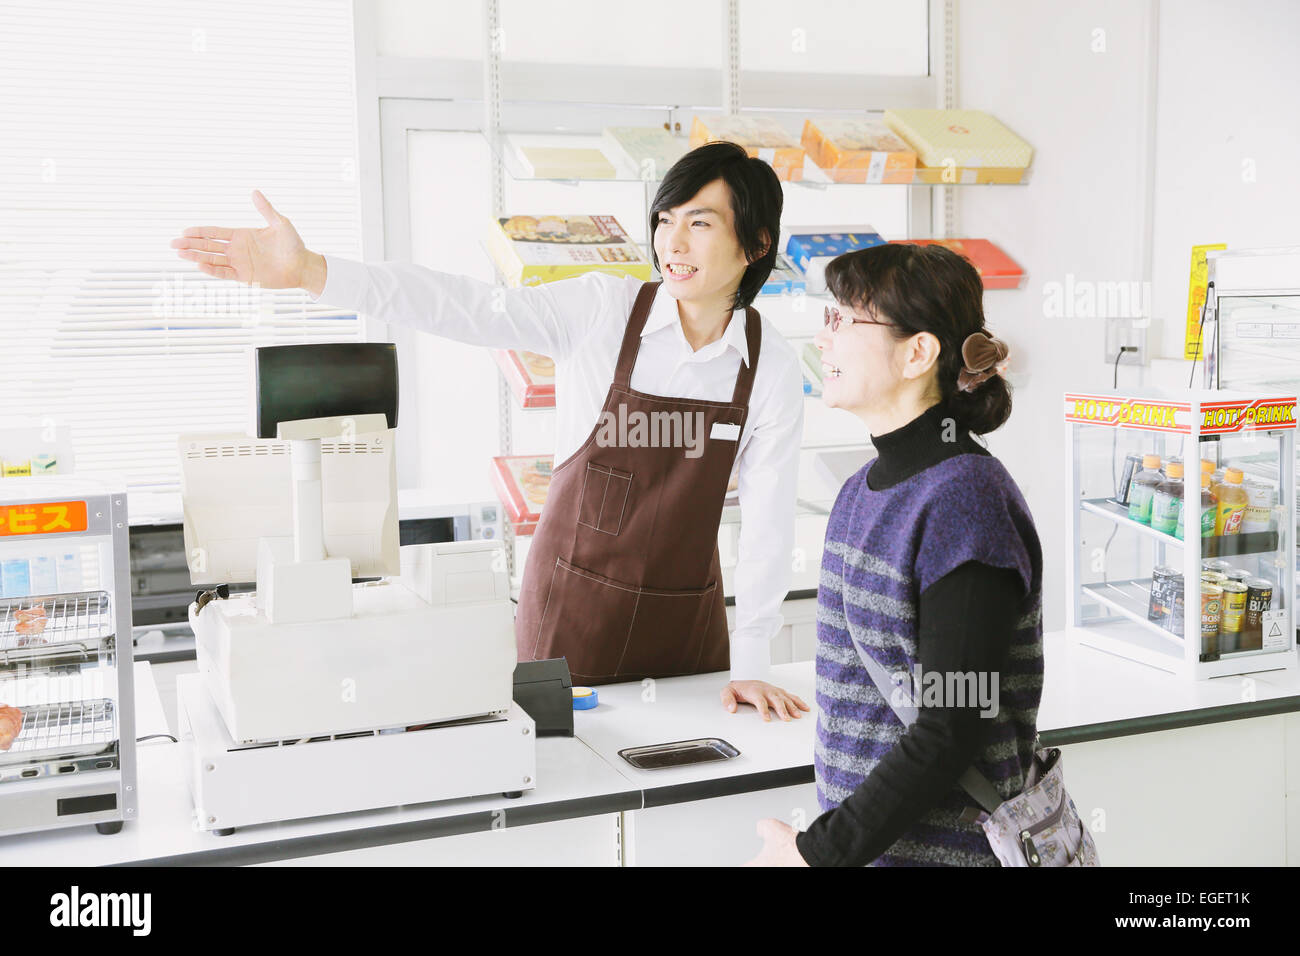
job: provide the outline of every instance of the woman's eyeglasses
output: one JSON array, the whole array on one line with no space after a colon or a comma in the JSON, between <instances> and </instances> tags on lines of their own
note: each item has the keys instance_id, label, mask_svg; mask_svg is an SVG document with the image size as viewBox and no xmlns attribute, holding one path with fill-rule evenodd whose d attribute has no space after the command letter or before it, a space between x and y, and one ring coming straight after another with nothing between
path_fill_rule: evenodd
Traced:
<instances>
[{"instance_id":1,"label":"woman's eyeglasses","mask_svg":"<svg viewBox=\"0 0 1300 956\"><path fill-rule=\"evenodd\" d=\"M886 326L893 324L891 323L872 320L854 319L843 315L836 307L826 306L824 313L824 325L829 326L832 332L836 332L842 322L850 324L870 324Z\"/></svg>"}]
</instances>

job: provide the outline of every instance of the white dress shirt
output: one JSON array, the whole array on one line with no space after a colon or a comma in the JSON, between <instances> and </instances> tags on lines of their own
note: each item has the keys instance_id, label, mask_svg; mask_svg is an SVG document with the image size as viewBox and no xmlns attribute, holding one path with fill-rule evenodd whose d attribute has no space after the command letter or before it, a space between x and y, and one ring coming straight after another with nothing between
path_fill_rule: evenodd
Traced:
<instances>
[{"instance_id":1,"label":"white dress shirt","mask_svg":"<svg viewBox=\"0 0 1300 956\"><path fill-rule=\"evenodd\" d=\"M532 287L509 289L407 263L366 264L326 255L327 279L319 301L472 345L532 351L551 357L556 363L556 464L565 460L581 447L596 425L614 375L620 346L641 281L598 272ZM791 569L803 407L802 374L794 350L771 323L763 319L759 360L738 452L738 495L742 519L735 572L736 629L731 633L731 680L769 679L770 641L784 623L779 608L788 590ZM736 311L720 339L693 352L682 329L675 300L660 287L647 319L630 383L634 390L665 396L730 402L741 362L749 362L744 310Z\"/></svg>"}]
</instances>

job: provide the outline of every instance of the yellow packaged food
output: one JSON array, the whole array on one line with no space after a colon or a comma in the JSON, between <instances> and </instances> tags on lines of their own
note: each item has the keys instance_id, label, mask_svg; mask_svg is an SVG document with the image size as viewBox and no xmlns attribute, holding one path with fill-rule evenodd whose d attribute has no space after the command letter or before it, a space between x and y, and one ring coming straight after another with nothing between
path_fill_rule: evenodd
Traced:
<instances>
[{"instance_id":1,"label":"yellow packaged food","mask_svg":"<svg viewBox=\"0 0 1300 956\"><path fill-rule=\"evenodd\" d=\"M886 125L916 151L918 158L917 179L928 183L1020 183L1032 160L1034 148L990 114L976 110L903 109L886 111L884 118Z\"/></svg>"},{"instance_id":2,"label":"yellow packaged food","mask_svg":"<svg viewBox=\"0 0 1300 956\"><path fill-rule=\"evenodd\" d=\"M917 159L915 152L877 118L818 118L805 120L802 136L802 144L808 155L835 183L911 183Z\"/></svg>"},{"instance_id":3,"label":"yellow packaged food","mask_svg":"<svg viewBox=\"0 0 1300 956\"><path fill-rule=\"evenodd\" d=\"M692 149L713 141L729 141L744 147L749 156L761 159L772 166L781 181L802 181L805 151L777 122L769 118L753 116L713 116L697 115L694 119L689 143Z\"/></svg>"},{"instance_id":4,"label":"yellow packaged food","mask_svg":"<svg viewBox=\"0 0 1300 956\"><path fill-rule=\"evenodd\" d=\"M614 217L599 215L517 215L492 220L487 246L505 280L512 285L534 285L597 271L638 278L647 281L651 278L651 265Z\"/></svg>"}]
</instances>

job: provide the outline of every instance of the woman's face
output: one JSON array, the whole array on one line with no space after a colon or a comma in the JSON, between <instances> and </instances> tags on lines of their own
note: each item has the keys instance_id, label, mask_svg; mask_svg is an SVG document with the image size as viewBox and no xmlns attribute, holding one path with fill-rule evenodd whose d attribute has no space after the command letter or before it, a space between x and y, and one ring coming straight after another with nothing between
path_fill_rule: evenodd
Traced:
<instances>
[{"instance_id":1,"label":"woman's face","mask_svg":"<svg viewBox=\"0 0 1300 956\"><path fill-rule=\"evenodd\" d=\"M677 300L706 301L729 297L738 286L749 264L737 237L729 188L721 178L708 184L686 203L658 214L653 241L667 293Z\"/></svg>"},{"instance_id":2,"label":"woman's face","mask_svg":"<svg viewBox=\"0 0 1300 956\"><path fill-rule=\"evenodd\" d=\"M841 319L837 330L833 332L830 324L825 324L813 339L822 353L823 375L823 403L830 407L841 408L859 414L887 405L893 400L903 382L903 359L909 340L896 340L883 317L838 303L833 308L838 309Z\"/></svg>"}]
</instances>

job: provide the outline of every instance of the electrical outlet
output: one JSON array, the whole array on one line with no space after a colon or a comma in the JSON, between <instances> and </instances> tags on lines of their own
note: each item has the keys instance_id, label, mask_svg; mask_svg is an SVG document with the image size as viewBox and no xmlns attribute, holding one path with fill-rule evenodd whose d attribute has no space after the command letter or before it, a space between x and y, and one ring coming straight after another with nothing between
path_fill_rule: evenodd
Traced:
<instances>
[{"instance_id":1,"label":"electrical outlet","mask_svg":"<svg viewBox=\"0 0 1300 956\"><path fill-rule=\"evenodd\" d=\"M1105 319L1105 350L1104 361L1109 364L1114 364L1119 349L1125 346L1136 348L1136 352L1127 352L1120 361L1120 366L1143 365L1147 364L1147 334L1151 320L1143 318L1124 318L1115 317Z\"/></svg>"}]
</instances>

